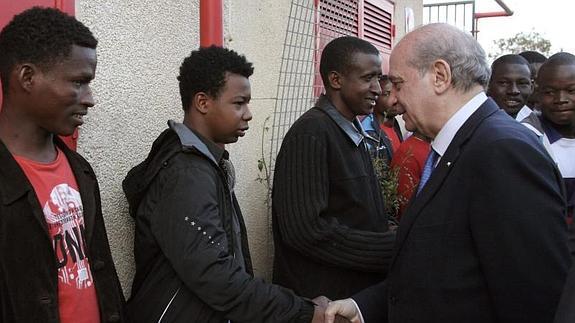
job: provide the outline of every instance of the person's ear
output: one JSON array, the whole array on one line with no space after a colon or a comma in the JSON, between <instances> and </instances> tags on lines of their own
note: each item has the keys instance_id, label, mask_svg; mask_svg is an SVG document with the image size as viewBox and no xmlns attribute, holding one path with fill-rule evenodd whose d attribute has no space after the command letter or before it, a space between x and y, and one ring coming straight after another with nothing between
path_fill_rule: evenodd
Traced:
<instances>
[{"instance_id":1,"label":"person's ear","mask_svg":"<svg viewBox=\"0 0 575 323\"><path fill-rule=\"evenodd\" d=\"M434 90L437 94L441 94L448 90L451 86L452 78L451 68L445 60L439 59L433 63L431 71L433 78L433 86Z\"/></svg>"},{"instance_id":2,"label":"person's ear","mask_svg":"<svg viewBox=\"0 0 575 323\"><path fill-rule=\"evenodd\" d=\"M13 71L13 76L14 74L17 82L24 91L30 92L32 89L36 79L40 72L39 68L33 64L20 64L15 67Z\"/></svg>"},{"instance_id":3,"label":"person's ear","mask_svg":"<svg viewBox=\"0 0 575 323\"><path fill-rule=\"evenodd\" d=\"M199 92L194 95L193 100L193 106L198 112L202 114L206 114L208 112L211 100L210 96L204 92Z\"/></svg>"},{"instance_id":4,"label":"person's ear","mask_svg":"<svg viewBox=\"0 0 575 323\"><path fill-rule=\"evenodd\" d=\"M341 89L342 85L342 76L339 72L335 71L330 71L328 75L328 79L329 85L330 87L337 90Z\"/></svg>"}]
</instances>

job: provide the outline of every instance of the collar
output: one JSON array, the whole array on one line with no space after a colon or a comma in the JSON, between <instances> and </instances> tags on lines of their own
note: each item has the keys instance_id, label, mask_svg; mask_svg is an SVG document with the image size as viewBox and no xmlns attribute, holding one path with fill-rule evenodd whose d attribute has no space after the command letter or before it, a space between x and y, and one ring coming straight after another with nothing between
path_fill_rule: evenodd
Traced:
<instances>
[{"instance_id":1,"label":"collar","mask_svg":"<svg viewBox=\"0 0 575 323\"><path fill-rule=\"evenodd\" d=\"M0 203L9 204L13 202L29 191L33 191L34 189L19 165L3 142L0 139L0 166L0 178L4 179L3 185L0 185L1 197ZM61 151L67 159L74 174L81 193L84 188L84 183L76 173L82 172L91 179L96 180L96 176L90 166L81 157L70 150L58 136L54 136L54 143Z\"/></svg>"},{"instance_id":2,"label":"collar","mask_svg":"<svg viewBox=\"0 0 575 323\"><path fill-rule=\"evenodd\" d=\"M229 158L228 152L192 129L181 123L178 123L172 120L168 120L168 126L178 135L183 149L195 148L214 162L219 165L223 157L225 159Z\"/></svg>"},{"instance_id":3,"label":"collar","mask_svg":"<svg viewBox=\"0 0 575 323\"><path fill-rule=\"evenodd\" d=\"M316 104L316 106L325 112L352 141L357 147L363 141L364 137L368 137L363 128L356 116L352 122L348 120L336 109L325 95L321 95Z\"/></svg>"},{"instance_id":4,"label":"collar","mask_svg":"<svg viewBox=\"0 0 575 323\"><path fill-rule=\"evenodd\" d=\"M563 138L563 137L552 125L548 120L541 115L539 117L542 125L543 131L547 137L549 141L550 145L557 141Z\"/></svg>"},{"instance_id":5,"label":"collar","mask_svg":"<svg viewBox=\"0 0 575 323\"><path fill-rule=\"evenodd\" d=\"M431 144L433 150L441 156L443 156L449 145L458 131L471 115L488 99L484 92L480 92L456 112L441 129Z\"/></svg>"},{"instance_id":6,"label":"collar","mask_svg":"<svg viewBox=\"0 0 575 323\"><path fill-rule=\"evenodd\" d=\"M526 105L524 105L517 114L515 120L520 121L521 121L527 117L532 113L532 110Z\"/></svg>"},{"instance_id":7,"label":"collar","mask_svg":"<svg viewBox=\"0 0 575 323\"><path fill-rule=\"evenodd\" d=\"M219 146L210 140L206 138L199 133L193 129L190 129L207 147L210 152L214 157L217 162L220 163L222 159L226 159L227 160L229 159L229 155L228 151Z\"/></svg>"}]
</instances>

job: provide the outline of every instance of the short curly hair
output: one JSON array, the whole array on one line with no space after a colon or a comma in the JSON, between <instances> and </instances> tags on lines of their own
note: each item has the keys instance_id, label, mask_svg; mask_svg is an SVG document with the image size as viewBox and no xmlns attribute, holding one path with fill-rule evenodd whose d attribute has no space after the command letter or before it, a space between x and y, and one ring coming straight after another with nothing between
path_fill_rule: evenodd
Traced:
<instances>
[{"instance_id":1,"label":"short curly hair","mask_svg":"<svg viewBox=\"0 0 575 323\"><path fill-rule=\"evenodd\" d=\"M48 70L53 64L69 55L74 45L95 49L98 42L89 29L73 17L53 8L34 7L15 16L0 32L0 75L5 93L8 88L9 76L13 68L20 63L27 62L39 65L43 69Z\"/></svg>"},{"instance_id":2,"label":"short curly hair","mask_svg":"<svg viewBox=\"0 0 575 323\"><path fill-rule=\"evenodd\" d=\"M225 85L226 79L226 73L231 73L240 75L249 78L253 73L254 69L251 63L247 61L245 57L230 49L214 46L200 48L191 52L190 56L185 58L180 68L180 73L178 78L183 111L187 111L192 100L195 95L200 92L204 92L213 98L217 98L220 94Z\"/></svg>"}]
</instances>

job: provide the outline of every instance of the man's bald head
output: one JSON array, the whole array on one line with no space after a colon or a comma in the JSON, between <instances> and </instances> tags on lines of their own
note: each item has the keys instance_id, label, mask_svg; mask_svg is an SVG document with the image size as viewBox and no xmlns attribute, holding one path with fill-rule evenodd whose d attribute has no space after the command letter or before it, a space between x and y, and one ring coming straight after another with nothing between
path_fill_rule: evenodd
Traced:
<instances>
[{"instance_id":1,"label":"man's bald head","mask_svg":"<svg viewBox=\"0 0 575 323\"><path fill-rule=\"evenodd\" d=\"M442 23L435 23L422 26L408 34L400 41L396 47L396 51L401 51L406 57L408 65L418 70L421 75L424 75L431 67L434 61L439 60L443 60L447 62L451 69L452 77L452 85L456 89L466 92L475 86L480 85L485 88L488 83L490 75L490 69L486 59L485 53L477 41L469 34L453 26Z\"/></svg>"}]
</instances>

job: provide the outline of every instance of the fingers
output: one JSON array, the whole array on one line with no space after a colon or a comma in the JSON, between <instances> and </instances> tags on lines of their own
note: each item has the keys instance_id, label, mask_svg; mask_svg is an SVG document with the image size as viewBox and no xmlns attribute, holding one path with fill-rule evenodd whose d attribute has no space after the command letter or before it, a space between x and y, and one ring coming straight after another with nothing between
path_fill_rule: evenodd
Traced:
<instances>
[{"instance_id":1,"label":"fingers","mask_svg":"<svg viewBox=\"0 0 575 323\"><path fill-rule=\"evenodd\" d=\"M350 323L351 321L346 318L343 317L339 315L338 314L335 318L335 319L334 323Z\"/></svg>"},{"instance_id":2,"label":"fingers","mask_svg":"<svg viewBox=\"0 0 575 323\"><path fill-rule=\"evenodd\" d=\"M336 315L340 315L342 317L347 319L353 323L360 323L359 314L358 310L354 302L350 299L344 299L346 300L341 300L330 302L325 312L325 323L345 322L340 319L336 322Z\"/></svg>"},{"instance_id":3,"label":"fingers","mask_svg":"<svg viewBox=\"0 0 575 323\"><path fill-rule=\"evenodd\" d=\"M317 305L323 307L327 307L329 302L330 302L330 299L324 296L319 296L311 300Z\"/></svg>"},{"instance_id":4,"label":"fingers","mask_svg":"<svg viewBox=\"0 0 575 323\"><path fill-rule=\"evenodd\" d=\"M313 316L312 321L311 323L324 323L325 321L324 315L325 313L325 307L324 307L317 305L315 306L314 307L314 312Z\"/></svg>"}]
</instances>

